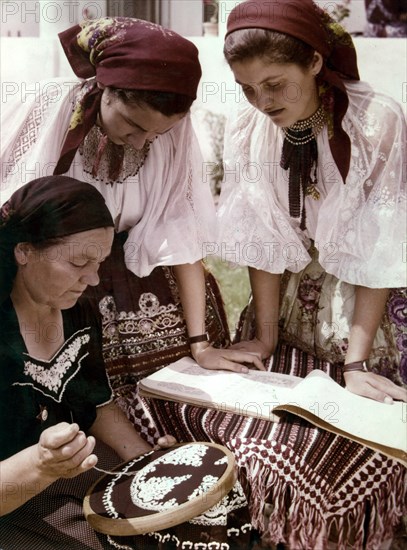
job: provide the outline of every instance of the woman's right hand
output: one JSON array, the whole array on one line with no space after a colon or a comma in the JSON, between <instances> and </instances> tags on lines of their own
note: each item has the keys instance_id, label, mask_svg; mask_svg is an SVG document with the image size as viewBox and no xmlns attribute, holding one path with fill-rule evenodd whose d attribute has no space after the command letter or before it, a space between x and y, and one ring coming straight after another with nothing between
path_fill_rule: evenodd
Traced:
<instances>
[{"instance_id":1,"label":"woman's right hand","mask_svg":"<svg viewBox=\"0 0 407 550\"><path fill-rule=\"evenodd\" d=\"M244 352L255 354L263 360L268 359L272 355L273 351L270 346L268 346L263 342L257 338L250 340L244 340L230 346L229 350L230 349L238 350Z\"/></svg>"},{"instance_id":2,"label":"woman's right hand","mask_svg":"<svg viewBox=\"0 0 407 550\"><path fill-rule=\"evenodd\" d=\"M96 455L92 454L95 444L95 438L91 436L87 437L77 424L70 424L62 422L44 430L40 437L38 444L32 448L35 455L33 458L34 464L40 474L44 476L55 480L59 478L69 478L74 477L94 467L98 460Z\"/></svg>"},{"instance_id":3,"label":"woman's right hand","mask_svg":"<svg viewBox=\"0 0 407 550\"><path fill-rule=\"evenodd\" d=\"M239 373L245 373L249 372L248 365L259 370L266 370L260 358L260 354L246 351L229 348L216 348L206 343L197 343L191 345L191 350L193 357L198 364L203 368L211 370L227 370Z\"/></svg>"}]
</instances>

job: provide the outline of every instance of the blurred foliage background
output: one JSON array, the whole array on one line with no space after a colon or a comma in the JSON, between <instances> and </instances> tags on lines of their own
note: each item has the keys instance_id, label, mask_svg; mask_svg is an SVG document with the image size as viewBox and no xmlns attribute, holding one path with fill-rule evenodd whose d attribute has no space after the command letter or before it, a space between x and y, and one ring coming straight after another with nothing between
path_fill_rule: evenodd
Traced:
<instances>
[{"instance_id":1,"label":"blurred foliage background","mask_svg":"<svg viewBox=\"0 0 407 550\"><path fill-rule=\"evenodd\" d=\"M205 261L208 268L217 280L220 288L225 305L231 336L233 338L238 322L240 314L243 309L247 304L250 296L250 286L248 272L248 268L241 267L226 263L219 258L214 256L208 256Z\"/></svg>"}]
</instances>

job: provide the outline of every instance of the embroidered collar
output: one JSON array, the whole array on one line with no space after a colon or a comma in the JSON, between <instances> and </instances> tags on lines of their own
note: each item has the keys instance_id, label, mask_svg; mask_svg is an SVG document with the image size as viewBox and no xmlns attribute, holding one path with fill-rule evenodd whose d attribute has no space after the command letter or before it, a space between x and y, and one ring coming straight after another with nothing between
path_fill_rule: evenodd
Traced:
<instances>
[{"instance_id":1,"label":"embroidered collar","mask_svg":"<svg viewBox=\"0 0 407 550\"><path fill-rule=\"evenodd\" d=\"M0 307L0 314L5 328L1 338L3 350L13 358L13 364L21 365L13 375L15 381L12 385L30 385L36 390L50 397L57 402L61 402L65 390L69 381L73 379L79 370L81 362L88 354L88 344L90 340L90 327L75 331L71 317L71 310L63 310L63 315L65 342L49 361L40 360L29 355L21 335L17 317L11 300L9 297Z\"/></svg>"},{"instance_id":2,"label":"embroidered collar","mask_svg":"<svg viewBox=\"0 0 407 550\"><path fill-rule=\"evenodd\" d=\"M81 368L81 362L88 354L88 347L87 345L90 340L89 328L88 327L77 332L67 339L59 351L48 361L41 360L33 357L25 353L27 360L24 361L24 368L22 380L12 385L27 385L31 386L36 390L60 403L67 385L75 376Z\"/></svg>"}]
</instances>

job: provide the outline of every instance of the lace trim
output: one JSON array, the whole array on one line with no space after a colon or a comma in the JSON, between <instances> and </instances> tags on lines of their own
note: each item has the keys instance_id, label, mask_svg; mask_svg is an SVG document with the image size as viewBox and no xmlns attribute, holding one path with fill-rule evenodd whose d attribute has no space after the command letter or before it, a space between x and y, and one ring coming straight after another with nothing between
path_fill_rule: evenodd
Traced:
<instances>
[{"instance_id":1,"label":"lace trim","mask_svg":"<svg viewBox=\"0 0 407 550\"><path fill-rule=\"evenodd\" d=\"M19 134L16 138L11 155L5 164L6 164L5 176L6 178L15 171L15 167L28 150L35 144L38 138L39 131L44 119L44 114L48 107L50 102L54 103L55 99L52 94L39 95L37 103L34 106Z\"/></svg>"},{"instance_id":2,"label":"lace trim","mask_svg":"<svg viewBox=\"0 0 407 550\"><path fill-rule=\"evenodd\" d=\"M97 168L97 174L94 178L107 184L122 183L130 177L136 176L144 164L150 149L152 141L147 141L142 149L135 149L129 145L122 146L123 152L123 159L119 177L113 181L110 175L111 166L116 162L117 152L117 147L108 139ZM104 135L100 127L95 125L87 135L83 143L78 149L83 159L84 172L93 175L95 163L97 159L100 143Z\"/></svg>"}]
</instances>

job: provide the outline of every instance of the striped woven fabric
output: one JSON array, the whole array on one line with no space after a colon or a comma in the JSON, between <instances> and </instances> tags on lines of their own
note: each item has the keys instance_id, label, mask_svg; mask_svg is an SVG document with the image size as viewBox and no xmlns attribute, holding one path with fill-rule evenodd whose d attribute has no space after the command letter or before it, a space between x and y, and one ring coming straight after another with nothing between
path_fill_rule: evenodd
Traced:
<instances>
[{"instance_id":1,"label":"striped woven fabric","mask_svg":"<svg viewBox=\"0 0 407 550\"><path fill-rule=\"evenodd\" d=\"M144 402L149 414L162 432L171 433L180 441L207 440L223 444L234 452L238 463L239 475L249 501L252 524L263 533L263 538L271 543L285 542L292 550L309 549L326 549L329 541L340 550L347 548L377 550L383 542L391 537L405 510L406 494L406 470L402 465L380 454L344 438L317 428L306 421L288 413L278 424L253 418L248 418L221 411L154 399ZM286 345L281 345L274 356L272 371L304 376L314 368L320 368L339 381L339 368ZM270 504L267 520L264 511L264 503Z\"/></svg>"}]
</instances>

